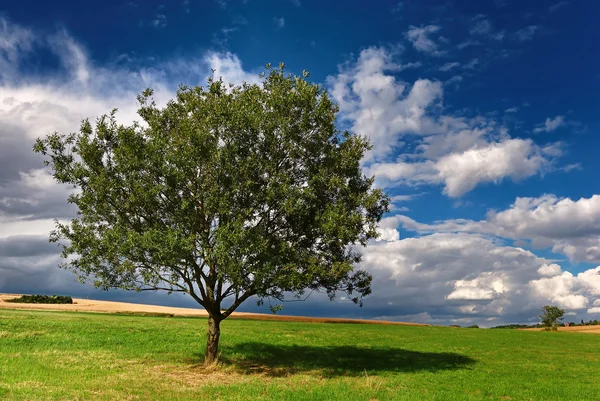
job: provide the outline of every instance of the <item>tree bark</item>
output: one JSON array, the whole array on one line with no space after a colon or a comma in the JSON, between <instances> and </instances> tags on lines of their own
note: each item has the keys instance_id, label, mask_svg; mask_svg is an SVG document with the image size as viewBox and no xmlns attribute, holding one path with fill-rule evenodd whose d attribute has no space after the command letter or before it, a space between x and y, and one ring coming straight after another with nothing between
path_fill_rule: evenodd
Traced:
<instances>
[{"instance_id":1,"label":"tree bark","mask_svg":"<svg viewBox=\"0 0 600 401\"><path fill-rule=\"evenodd\" d=\"M207 341L205 357L205 364L208 365L213 363L217 361L218 355L218 346L220 334L220 327L221 319L213 317L209 315L208 324L207 337Z\"/></svg>"}]
</instances>

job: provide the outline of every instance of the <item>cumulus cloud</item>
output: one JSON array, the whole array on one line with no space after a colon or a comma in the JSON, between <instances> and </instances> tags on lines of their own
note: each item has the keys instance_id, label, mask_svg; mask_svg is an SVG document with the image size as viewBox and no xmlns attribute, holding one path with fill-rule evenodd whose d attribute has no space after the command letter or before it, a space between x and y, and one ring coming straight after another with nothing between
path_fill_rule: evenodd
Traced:
<instances>
[{"instance_id":1,"label":"cumulus cloud","mask_svg":"<svg viewBox=\"0 0 600 401\"><path fill-rule=\"evenodd\" d=\"M441 83L424 79L417 80L412 86L397 80L390 72L399 72L407 67L394 61L393 53L381 48L370 47L362 51L354 65L341 67L339 75L328 77L327 82L330 88L330 92L339 105L343 118L352 122L354 131L369 136L374 146L373 151L367 155L368 160L386 156L394 151L394 144L401 135L413 133L417 134L427 131L430 123L425 116L427 109L435 106L442 96Z\"/></svg>"},{"instance_id":2,"label":"cumulus cloud","mask_svg":"<svg viewBox=\"0 0 600 401\"><path fill-rule=\"evenodd\" d=\"M594 263L600 263L600 195L594 195L589 198L582 198L578 200L573 200L569 198L559 198L553 195L546 195L538 198L518 198L508 209L500 211L490 211L485 219L480 221L460 219L445 220L434 224L421 224L407 217L400 218L404 227L408 229L420 232L458 232L488 234L500 237L516 240L530 240L533 246L539 248L550 248L555 252L566 255L570 260Z\"/></svg>"},{"instance_id":3,"label":"cumulus cloud","mask_svg":"<svg viewBox=\"0 0 600 401\"><path fill-rule=\"evenodd\" d=\"M445 185L444 191L451 197L460 196L471 190L481 183L498 182L507 177L518 180L534 175L540 172L549 162L538 147L529 140L511 139L498 143L493 143L486 147L467 150L461 154L452 154L444 157L436 163L436 167Z\"/></svg>"},{"instance_id":4,"label":"cumulus cloud","mask_svg":"<svg viewBox=\"0 0 600 401\"><path fill-rule=\"evenodd\" d=\"M484 324L501 321L535 321L541 307L549 303L554 303L570 311L581 313L597 299L600 287L600 267L583 272L575 276L561 270L560 266L521 248L507 246L497 241L477 234L465 233L437 233L420 237L400 239L390 231L398 219L391 217L381 222L389 234L386 241L380 241L365 248L362 266L374 275L374 286L380 290L368 301L380 305L387 317L408 315L406 305L433 320L449 322L455 320Z\"/></svg>"},{"instance_id":5,"label":"cumulus cloud","mask_svg":"<svg viewBox=\"0 0 600 401\"><path fill-rule=\"evenodd\" d=\"M372 150L365 156L364 163L367 174L376 176L379 184L385 186L400 184L417 185L444 185L444 193L452 197L460 197L482 183L498 183L505 179L520 180L547 171L555 159L561 155L559 144L551 144L542 148L529 139L510 138L506 129L494 121L481 116L469 118L443 114L443 85L438 81L419 79L412 84L400 80L397 75L406 67L398 61L398 54L384 48L371 47L362 51L355 62L344 64L337 75L328 77L327 81L331 95L340 107L342 119L350 124L354 132L368 136L373 146ZM406 152L407 143L411 143L414 147ZM476 65L477 59L468 64Z\"/></svg>"},{"instance_id":6,"label":"cumulus cloud","mask_svg":"<svg viewBox=\"0 0 600 401\"><path fill-rule=\"evenodd\" d=\"M374 175L384 183L407 184L411 185L420 184L444 184L444 193L451 197L460 197L482 183L497 183L506 178L510 178L516 181L532 176L541 172L550 162L541 149L530 140L514 139L509 139L502 142L488 144L484 146L471 148L460 153L453 153L440 157L437 161L382 163L377 163L369 165L366 170L367 174Z\"/></svg>"},{"instance_id":7,"label":"cumulus cloud","mask_svg":"<svg viewBox=\"0 0 600 401\"><path fill-rule=\"evenodd\" d=\"M579 310L586 309L591 302L590 300L600 295L600 266L575 275L569 272L562 272L562 274L531 281L530 285L535 295L544 299L548 299L560 307L570 310Z\"/></svg>"}]
</instances>

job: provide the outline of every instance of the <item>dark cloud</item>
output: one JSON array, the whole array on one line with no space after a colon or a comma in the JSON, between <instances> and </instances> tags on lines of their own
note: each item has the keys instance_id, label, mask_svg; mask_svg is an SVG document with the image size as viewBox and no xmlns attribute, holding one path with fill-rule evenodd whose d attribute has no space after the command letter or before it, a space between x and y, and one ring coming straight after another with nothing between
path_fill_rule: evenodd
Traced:
<instances>
[{"instance_id":1,"label":"dark cloud","mask_svg":"<svg viewBox=\"0 0 600 401\"><path fill-rule=\"evenodd\" d=\"M8 125L5 119L0 118L1 125L0 126L0 191L6 188L7 184L13 181L19 180L19 172L34 168L38 168L43 167L42 159L32 151L33 141L26 137L26 132L22 129Z\"/></svg>"},{"instance_id":2,"label":"dark cloud","mask_svg":"<svg viewBox=\"0 0 600 401\"><path fill-rule=\"evenodd\" d=\"M12 236L5 238L0 238L0 259L18 257L36 257L46 255L56 255L58 248L56 244L48 242L48 236Z\"/></svg>"}]
</instances>

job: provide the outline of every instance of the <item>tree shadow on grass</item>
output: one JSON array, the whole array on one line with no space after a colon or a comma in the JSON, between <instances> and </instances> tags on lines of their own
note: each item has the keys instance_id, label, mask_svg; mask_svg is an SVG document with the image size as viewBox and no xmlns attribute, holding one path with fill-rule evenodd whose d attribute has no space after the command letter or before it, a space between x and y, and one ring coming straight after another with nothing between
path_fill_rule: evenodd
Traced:
<instances>
[{"instance_id":1,"label":"tree shadow on grass","mask_svg":"<svg viewBox=\"0 0 600 401\"><path fill-rule=\"evenodd\" d=\"M226 355L221 357L222 362L235 366L240 373L260 373L272 376L283 376L303 372L317 372L326 377L345 376L362 376L366 373L371 374L390 372L412 372L425 371L434 372L445 370L467 369L472 367L477 361L469 357L454 353L441 353L412 351L398 348L372 348L349 346L337 346L319 347L296 345L274 345L255 342L246 342L227 347Z\"/></svg>"}]
</instances>

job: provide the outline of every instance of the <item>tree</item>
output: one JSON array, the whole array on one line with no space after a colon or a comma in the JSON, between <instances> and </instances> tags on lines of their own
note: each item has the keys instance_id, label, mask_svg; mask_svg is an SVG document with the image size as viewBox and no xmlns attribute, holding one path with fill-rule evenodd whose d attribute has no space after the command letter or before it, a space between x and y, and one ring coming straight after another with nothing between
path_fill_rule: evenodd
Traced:
<instances>
[{"instance_id":1,"label":"tree","mask_svg":"<svg viewBox=\"0 0 600 401\"><path fill-rule=\"evenodd\" d=\"M551 306L547 305L542 308L542 313L540 317L542 324L545 330L550 331L556 331L557 329L558 322L564 318L565 311L561 309L556 306Z\"/></svg>"},{"instance_id":2,"label":"tree","mask_svg":"<svg viewBox=\"0 0 600 401\"><path fill-rule=\"evenodd\" d=\"M359 162L370 146L366 138L336 129L337 105L332 102L323 88L306 80L308 72L301 77L285 74L283 63L278 70L268 66L259 84L228 85L211 77L206 87L180 87L175 98L163 108L156 107L150 88L138 97L141 122L126 126L116 122L116 110L98 119L94 126L84 119L78 133L50 135L37 140L33 150L44 155L56 181L79 188L67 199L79 209L78 217L65 224L57 223L49 239L62 245L63 267L73 270L82 281L90 280L101 289L117 288L140 291L159 290L187 293L207 311L209 315L205 363L217 360L220 323L250 297L286 301L289 296L304 297L310 291L324 291L332 300L338 290L347 293L353 302L362 305L362 298L370 293L371 275L353 267L361 258L356 246L377 237L376 224L388 209L389 199L380 189L373 189L373 177L364 177Z\"/></svg>"}]
</instances>

